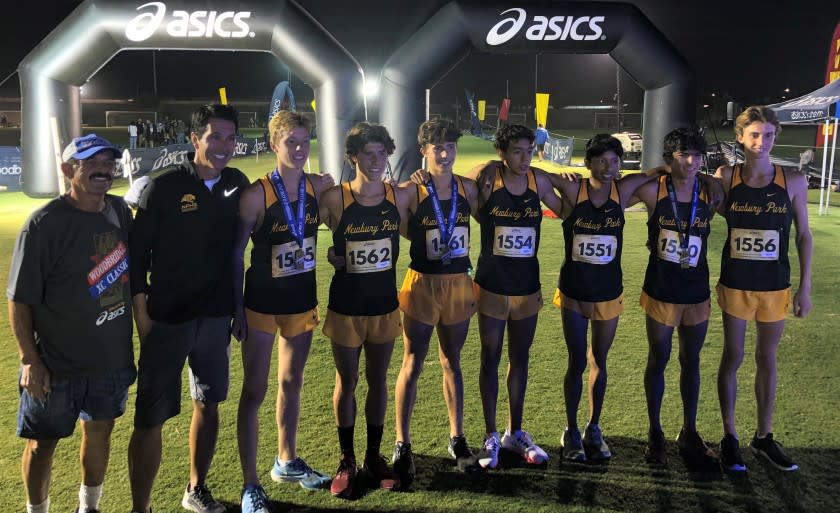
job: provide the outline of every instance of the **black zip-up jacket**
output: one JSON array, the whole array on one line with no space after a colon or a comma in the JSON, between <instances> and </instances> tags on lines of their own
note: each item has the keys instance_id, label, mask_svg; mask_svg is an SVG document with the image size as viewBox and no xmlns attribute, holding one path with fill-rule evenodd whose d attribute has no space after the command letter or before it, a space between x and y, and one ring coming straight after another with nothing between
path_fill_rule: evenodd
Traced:
<instances>
[{"instance_id":1,"label":"black zip-up jacket","mask_svg":"<svg viewBox=\"0 0 840 513\"><path fill-rule=\"evenodd\" d=\"M219 180L210 191L194 170L190 153L189 162L176 167L154 178L141 195L138 209L129 238L131 291L132 295L147 293L148 312L152 320L173 323L183 322L200 316L224 316L233 314L233 284L231 264L231 255L237 223L240 193L250 184L248 178L238 169L227 167L222 170Z\"/></svg>"}]
</instances>

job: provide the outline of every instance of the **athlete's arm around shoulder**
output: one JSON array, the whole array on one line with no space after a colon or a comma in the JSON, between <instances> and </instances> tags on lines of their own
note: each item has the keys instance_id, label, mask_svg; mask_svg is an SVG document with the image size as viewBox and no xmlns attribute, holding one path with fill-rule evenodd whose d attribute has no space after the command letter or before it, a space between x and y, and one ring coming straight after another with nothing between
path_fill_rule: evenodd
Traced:
<instances>
[{"instance_id":1,"label":"athlete's arm around shoulder","mask_svg":"<svg viewBox=\"0 0 840 513\"><path fill-rule=\"evenodd\" d=\"M546 205L550 210L559 217L564 218L570 211L571 205L564 201L565 197L562 199L556 195L552 182L544 171L533 168L534 172L537 189L540 201ZM564 210L569 207L569 211Z\"/></svg>"},{"instance_id":2,"label":"athlete's arm around shoulder","mask_svg":"<svg viewBox=\"0 0 840 513\"><path fill-rule=\"evenodd\" d=\"M312 183L316 200L320 202L322 193L335 185L334 179L330 174L326 173L317 174L313 173L308 173L306 174Z\"/></svg>"},{"instance_id":3,"label":"athlete's arm around shoulder","mask_svg":"<svg viewBox=\"0 0 840 513\"><path fill-rule=\"evenodd\" d=\"M724 165L717 168L714 177L720 182L723 193L723 200L717 206L717 210L721 215L725 215L727 201L732 180L733 168L728 165Z\"/></svg>"},{"instance_id":4,"label":"athlete's arm around shoulder","mask_svg":"<svg viewBox=\"0 0 840 513\"><path fill-rule=\"evenodd\" d=\"M805 175L794 170L785 168L785 176L788 192L792 205L793 222L796 228L796 235L795 242L799 259L800 275L799 286L793 297L793 305L794 315L798 317L805 317L811 309L811 300L810 296L811 284L812 236L809 226L807 206L807 195L808 189Z\"/></svg>"},{"instance_id":5,"label":"athlete's arm around shoulder","mask_svg":"<svg viewBox=\"0 0 840 513\"><path fill-rule=\"evenodd\" d=\"M341 185L336 185L327 189L320 195L319 204L319 214L321 222L325 224L331 231L335 230L339 223L343 212L343 194Z\"/></svg>"},{"instance_id":6,"label":"athlete's arm around shoulder","mask_svg":"<svg viewBox=\"0 0 840 513\"><path fill-rule=\"evenodd\" d=\"M418 185L409 180L399 184L395 188L395 193L400 190L408 201L407 206L408 211L404 221L405 222L409 216L416 212L418 205Z\"/></svg>"},{"instance_id":7,"label":"athlete's arm around shoulder","mask_svg":"<svg viewBox=\"0 0 840 513\"><path fill-rule=\"evenodd\" d=\"M569 179L570 175L578 176L580 175L567 173L561 174L549 173L540 168L532 167L538 186L541 195L543 194L544 184L548 181L548 186L554 189L560 193L559 199L562 200L565 211L562 215L556 212L561 217L565 218L571 211L577 198L579 187L582 186L580 178L573 180Z\"/></svg>"},{"instance_id":8,"label":"athlete's arm around shoulder","mask_svg":"<svg viewBox=\"0 0 840 513\"><path fill-rule=\"evenodd\" d=\"M403 237L407 237L408 218L411 214L411 210L412 199L416 198L416 189L410 189L401 187L394 185L393 188L396 205L400 218L400 233Z\"/></svg>"},{"instance_id":9,"label":"athlete's arm around shoulder","mask_svg":"<svg viewBox=\"0 0 840 513\"><path fill-rule=\"evenodd\" d=\"M655 210L658 199L658 194L659 184L658 180L654 180L645 183L636 189L634 196L645 205L649 216L651 216Z\"/></svg>"},{"instance_id":10,"label":"athlete's arm around shoulder","mask_svg":"<svg viewBox=\"0 0 840 513\"><path fill-rule=\"evenodd\" d=\"M462 176L461 179L467 201L470 207L471 213L474 217L477 216L479 204L479 195L477 182L471 179Z\"/></svg>"}]
</instances>

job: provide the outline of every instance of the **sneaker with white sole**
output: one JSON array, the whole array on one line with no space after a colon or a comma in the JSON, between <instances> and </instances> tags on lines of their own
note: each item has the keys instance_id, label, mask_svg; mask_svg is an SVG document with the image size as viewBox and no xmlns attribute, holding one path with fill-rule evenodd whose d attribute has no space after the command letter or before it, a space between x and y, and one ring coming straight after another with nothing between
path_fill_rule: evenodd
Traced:
<instances>
[{"instance_id":1,"label":"sneaker with white sole","mask_svg":"<svg viewBox=\"0 0 840 513\"><path fill-rule=\"evenodd\" d=\"M263 488L259 485L250 484L243 487L241 502L241 509L242 513L271 513L271 510L268 498Z\"/></svg>"},{"instance_id":2,"label":"sneaker with white sole","mask_svg":"<svg viewBox=\"0 0 840 513\"><path fill-rule=\"evenodd\" d=\"M607 460L611 458L612 454L610 449L604 440L601 430L598 424L588 423L585 428L582 443L588 459L595 460Z\"/></svg>"},{"instance_id":3,"label":"sneaker with white sole","mask_svg":"<svg viewBox=\"0 0 840 513\"><path fill-rule=\"evenodd\" d=\"M308 465L299 457L292 460L285 464L281 464L276 456L274 465L271 471L271 477L275 482L292 483L299 483L302 488L309 489L314 489L325 488L330 485L331 479L330 477L313 469Z\"/></svg>"},{"instance_id":4,"label":"sneaker with white sole","mask_svg":"<svg viewBox=\"0 0 840 513\"><path fill-rule=\"evenodd\" d=\"M458 435L450 438L448 445L448 452L455 460L456 466L460 472L470 473L481 468L477 463L477 458L470 448L464 435Z\"/></svg>"},{"instance_id":5,"label":"sneaker with white sole","mask_svg":"<svg viewBox=\"0 0 840 513\"><path fill-rule=\"evenodd\" d=\"M519 430L512 433L506 430L502 438L502 447L513 452L520 454L526 463L533 464L544 464L549 460L549 456L544 450L534 443L530 434L523 430Z\"/></svg>"},{"instance_id":6,"label":"sneaker with white sole","mask_svg":"<svg viewBox=\"0 0 840 513\"><path fill-rule=\"evenodd\" d=\"M493 432L486 435L483 448L478 452L478 463L483 468L495 469L498 465L501 446L501 439L498 432Z\"/></svg>"},{"instance_id":7,"label":"sneaker with white sole","mask_svg":"<svg viewBox=\"0 0 840 513\"><path fill-rule=\"evenodd\" d=\"M188 484L183 496L181 505L184 509L198 513L224 513L227 509L214 499L210 490L205 484L199 484L191 488Z\"/></svg>"},{"instance_id":8,"label":"sneaker with white sole","mask_svg":"<svg viewBox=\"0 0 840 513\"><path fill-rule=\"evenodd\" d=\"M578 429L571 429L567 427L564 431L561 441L562 450L562 455L565 460L575 462L586 462L586 456L580 434Z\"/></svg>"}]
</instances>

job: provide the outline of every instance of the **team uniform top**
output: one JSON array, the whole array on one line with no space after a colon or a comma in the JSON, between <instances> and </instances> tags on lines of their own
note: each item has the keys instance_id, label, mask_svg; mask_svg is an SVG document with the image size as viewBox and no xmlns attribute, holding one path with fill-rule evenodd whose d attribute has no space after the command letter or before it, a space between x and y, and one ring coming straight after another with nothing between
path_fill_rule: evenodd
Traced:
<instances>
[{"instance_id":1,"label":"team uniform top","mask_svg":"<svg viewBox=\"0 0 840 513\"><path fill-rule=\"evenodd\" d=\"M98 212L83 211L71 205L65 196L53 200L31 214L19 236L11 261L7 296L9 300L28 305L32 311L36 349L54 378L86 376L93 377L134 368L132 342L132 317L128 270L128 230L131 224L131 212L121 197L105 195L105 210Z\"/></svg>"},{"instance_id":2,"label":"team uniform top","mask_svg":"<svg viewBox=\"0 0 840 513\"><path fill-rule=\"evenodd\" d=\"M774 179L766 187L755 188L744 184L741 177L742 165L736 165L733 170L725 214L728 226L728 236L724 245L721 263L720 283L729 288L754 291L770 291L787 289L790 285L790 265L788 256L789 238L792 220L792 206L786 187L784 172L780 166L775 166Z\"/></svg>"},{"instance_id":3,"label":"team uniform top","mask_svg":"<svg viewBox=\"0 0 840 513\"><path fill-rule=\"evenodd\" d=\"M453 175L453 180L457 180L457 210L455 227L447 249L442 242L431 200L425 185L417 185L418 202L416 212L408 219L408 234L411 241L410 248L410 268L423 274L457 274L467 272L471 265L469 257L470 221L471 210L461 178ZM448 222L452 199L439 201L444 221ZM446 266L441 258L446 251L450 251L451 261ZM438 188L438 196L443 192Z\"/></svg>"},{"instance_id":4,"label":"team uniform top","mask_svg":"<svg viewBox=\"0 0 840 513\"><path fill-rule=\"evenodd\" d=\"M689 231L689 269L682 269L680 262L680 243L672 208L665 184L667 176L661 176L658 181L658 199L653 213L648 220L648 240L647 244L650 254L643 287L644 292L652 298L662 302L677 304L696 304L707 300L710 295L708 280L709 274L706 256L707 252L707 239L710 232L710 222L712 214L709 204L709 198L705 187L701 185L695 216ZM690 202L678 202L677 210L681 223L680 230L684 234L691 208Z\"/></svg>"},{"instance_id":5,"label":"team uniform top","mask_svg":"<svg viewBox=\"0 0 840 513\"><path fill-rule=\"evenodd\" d=\"M399 254L399 227L401 221L392 186L384 183L385 197L378 205L365 206L356 201L349 183L343 183L342 188L343 211L338 224L332 235L335 254L345 258L345 267L336 270L331 282L329 294L329 309L337 313L350 316L371 316L382 315L392 312L398 308L395 265Z\"/></svg>"},{"instance_id":6,"label":"team uniform top","mask_svg":"<svg viewBox=\"0 0 840 513\"><path fill-rule=\"evenodd\" d=\"M505 186L501 171L501 165L496 167L492 191L480 210L481 226L481 248L476 273L475 282L484 289L495 294L515 296L529 295L540 291L539 264L536 256L539 244L542 213L534 172L529 169L527 173L528 187L522 195L515 195L509 192Z\"/></svg>"},{"instance_id":7,"label":"team uniform top","mask_svg":"<svg viewBox=\"0 0 840 513\"><path fill-rule=\"evenodd\" d=\"M251 182L239 169L227 167L221 170L218 182L210 190L195 170L192 162L188 161L154 178L141 194L138 202L139 206L129 239L131 288L132 295L143 293L148 295L148 313L152 320L173 323L180 323L200 316L219 317L233 315L233 278L230 268L236 230L240 194ZM151 276L147 284L147 274L150 270ZM194 158L191 152L187 159Z\"/></svg>"},{"instance_id":8,"label":"team uniform top","mask_svg":"<svg viewBox=\"0 0 840 513\"><path fill-rule=\"evenodd\" d=\"M253 311L273 315L303 313L317 306L315 256L317 237L317 228L320 223L318 206L312 182L306 176L304 241L302 249L292 234L283 208L272 183L269 174L258 179L265 197L265 214L260 228L251 234L252 243L251 264L246 274L244 301L244 306ZM304 255L302 269L296 264L296 253L301 249ZM296 217L299 199L291 202L291 211Z\"/></svg>"},{"instance_id":9,"label":"team uniform top","mask_svg":"<svg viewBox=\"0 0 840 513\"><path fill-rule=\"evenodd\" d=\"M610 301L619 297L623 292L621 260L625 219L617 185L611 182L609 198L602 206L596 208L589 195L589 180L580 183L575 205L571 213L562 223L565 245L565 258L561 267L558 287L564 296L581 301L596 302Z\"/></svg>"}]
</instances>

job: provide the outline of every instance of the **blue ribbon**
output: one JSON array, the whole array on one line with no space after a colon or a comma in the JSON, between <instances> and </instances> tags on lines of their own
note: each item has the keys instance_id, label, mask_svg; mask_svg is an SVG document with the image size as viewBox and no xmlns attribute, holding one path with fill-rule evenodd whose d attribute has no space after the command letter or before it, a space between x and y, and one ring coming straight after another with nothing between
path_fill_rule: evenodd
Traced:
<instances>
[{"instance_id":1,"label":"blue ribbon","mask_svg":"<svg viewBox=\"0 0 840 513\"><path fill-rule=\"evenodd\" d=\"M290 233L297 242L300 248L303 249L304 241L305 211L305 175L302 173L299 184L297 216L296 218L292 212L289 197L279 173L276 168L270 175L270 179L283 209L289 228Z\"/></svg>"},{"instance_id":2,"label":"blue ribbon","mask_svg":"<svg viewBox=\"0 0 840 513\"><path fill-rule=\"evenodd\" d=\"M448 218L448 223L444 222L442 210L434 182L430 176L425 185L432 203L433 210L441 237L441 242L448 250L450 241L454 231L456 221L457 209L458 188L454 175L451 180L451 206Z\"/></svg>"},{"instance_id":3,"label":"blue ribbon","mask_svg":"<svg viewBox=\"0 0 840 513\"><path fill-rule=\"evenodd\" d=\"M686 228L685 234L683 234L677 208L677 199L671 175L667 175L666 180L666 185L679 238L681 249L687 249L689 245L689 241L690 229L693 223L696 213L699 195L699 181L696 177L693 186L690 214Z\"/></svg>"}]
</instances>

